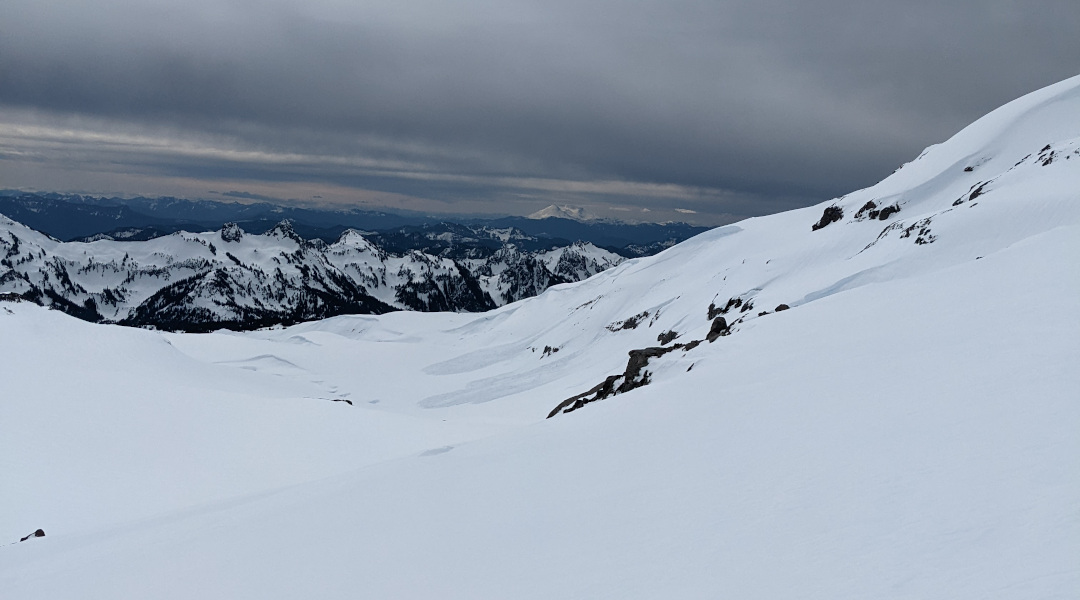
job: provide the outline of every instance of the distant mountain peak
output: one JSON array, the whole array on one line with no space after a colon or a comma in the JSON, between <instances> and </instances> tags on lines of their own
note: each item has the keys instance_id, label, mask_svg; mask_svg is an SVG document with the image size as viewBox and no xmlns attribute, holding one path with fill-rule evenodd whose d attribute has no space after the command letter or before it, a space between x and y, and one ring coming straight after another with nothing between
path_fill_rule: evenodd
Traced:
<instances>
[{"instance_id":1,"label":"distant mountain peak","mask_svg":"<svg viewBox=\"0 0 1080 600\"><path fill-rule=\"evenodd\" d=\"M224 224L220 231L220 237L225 242L238 242L243 238L244 232L238 224L231 222L229 222Z\"/></svg>"},{"instance_id":2,"label":"distant mountain peak","mask_svg":"<svg viewBox=\"0 0 1080 600\"><path fill-rule=\"evenodd\" d=\"M276 225L265 233L263 235L280 239L291 239L298 242L303 242L302 238L296 233L290 219L283 219Z\"/></svg>"},{"instance_id":3,"label":"distant mountain peak","mask_svg":"<svg viewBox=\"0 0 1080 600\"><path fill-rule=\"evenodd\" d=\"M584 208L567 205L554 205L554 204L527 216L527 218L532 219L560 218L584 222L597 220L596 218L586 212Z\"/></svg>"}]
</instances>

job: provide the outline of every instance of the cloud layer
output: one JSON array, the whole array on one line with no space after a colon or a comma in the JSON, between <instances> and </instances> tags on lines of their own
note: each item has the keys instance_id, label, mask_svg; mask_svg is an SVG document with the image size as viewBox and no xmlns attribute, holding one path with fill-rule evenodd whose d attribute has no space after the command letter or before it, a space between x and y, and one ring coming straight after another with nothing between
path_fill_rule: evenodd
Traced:
<instances>
[{"instance_id":1,"label":"cloud layer","mask_svg":"<svg viewBox=\"0 0 1080 600\"><path fill-rule=\"evenodd\" d=\"M49 188L52 181L122 194L235 189L278 197L325 195L337 201L380 199L426 210L527 212L553 202L655 211L716 221L807 204L872 183L921 150L1010 99L1077 73L1079 6L1074 0L1052 0L1034 5L992 0L803 3L735 0L639 2L576 1L352 2L341 0L299 2L107 0L94 2L5 0L0 12L0 184Z\"/></svg>"}]
</instances>

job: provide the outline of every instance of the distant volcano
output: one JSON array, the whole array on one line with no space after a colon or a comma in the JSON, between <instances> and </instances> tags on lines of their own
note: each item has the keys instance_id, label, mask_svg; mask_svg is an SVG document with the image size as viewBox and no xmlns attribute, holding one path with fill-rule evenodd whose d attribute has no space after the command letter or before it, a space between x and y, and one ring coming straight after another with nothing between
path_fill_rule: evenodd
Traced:
<instances>
[{"instance_id":1,"label":"distant volcano","mask_svg":"<svg viewBox=\"0 0 1080 600\"><path fill-rule=\"evenodd\" d=\"M584 222L596 220L596 217L589 214L583 208L567 205L551 205L545 208L531 214L526 218L533 219L560 218Z\"/></svg>"}]
</instances>

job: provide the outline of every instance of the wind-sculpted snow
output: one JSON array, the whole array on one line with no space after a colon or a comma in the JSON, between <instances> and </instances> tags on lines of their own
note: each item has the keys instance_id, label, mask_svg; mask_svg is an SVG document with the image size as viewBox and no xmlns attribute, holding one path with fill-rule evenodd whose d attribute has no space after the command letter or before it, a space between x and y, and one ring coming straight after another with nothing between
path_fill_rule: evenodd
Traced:
<instances>
[{"instance_id":1,"label":"wind-sculpted snow","mask_svg":"<svg viewBox=\"0 0 1080 600\"><path fill-rule=\"evenodd\" d=\"M378 314L401 309L424 311L482 311L540 293L549 286L584 279L622 261L620 256L583 243L539 253L524 252L508 247L487 258L457 261L413 251L398 256L382 250L350 229L335 244L302 240L285 221L263 235L247 235L233 223L216 232L194 234L183 232L142 242L61 243L4 218L0 223L0 293L12 293L29 300L54 307L84 319L184 331L203 331L221 328L248 329L348 314Z\"/></svg>"},{"instance_id":2,"label":"wind-sculpted snow","mask_svg":"<svg viewBox=\"0 0 1080 600\"><path fill-rule=\"evenodd\" d=\"M1079 590L1080 473L1080 321L1075 317L1080 288L1080 77L1008 104L904 166L880 184L818 205L707 232L660 253L480 314L404 312L334 318L245 333L166 333L87 323L24 302L0 301L0 364L5 390L0 432L0 467L8 492L0 502L0 587L11 598L259 597L556 598L1057 598ZM220 259L241 269L276 256L284 272L307 264L299 241L250 235L229 244L201 235L172 237L161 244L206 249L179 261L157 260L158 277ZM389 306L397 264L383 271L360 257L379 253L358 236L344 239L326 261L356 282ZM0 237L11 264L76 259L7 222L18 238ZM413 273L452 264L400 257ZM496 290L494 270L475 277L482 290ZM48 276L52 290L85 288ZM40 527L49 535L17 542ZM98 261L125 265L123 254Z\"/></svg>"}]
</instances>

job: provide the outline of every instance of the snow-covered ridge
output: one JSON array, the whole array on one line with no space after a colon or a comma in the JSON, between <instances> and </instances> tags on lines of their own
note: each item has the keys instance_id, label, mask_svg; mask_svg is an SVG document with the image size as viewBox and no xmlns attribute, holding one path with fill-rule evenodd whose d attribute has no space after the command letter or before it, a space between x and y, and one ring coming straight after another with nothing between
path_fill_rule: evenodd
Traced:
<instances>
[{"instance_id":1,"label":"snow-covered ridge","mask_svg":"<svg viewBox=\"0 0 1080 600\"><path fill-rule=\"evenodd\" d=\"M731 333L753 330L761 319L779 319L775 312L799 308L861 287L918 276L974 263L1023 240L1080 220L1080 76L1020 98L987 115L942 144L933 146L876 185L814 207L744 221L704 233L653 257L629 261L600 276L501 310L531 313L537 324L565 320L568 331L590 332L572 335L536 332L569 359L617 336L606 371L596 375L592 384L624 371L627 351L656 346L663 336L682 342L705 339L720 316ZM665 362L688 368L696 350L652 358L650 369L663 368ZM1062 274L1077 277L1074 268Z\"/></svg>"},{"instance_id":2,"label":"snow-covered ridge","mask_svg":"<svg viewBox=\"0 0 1080 600\"><path fill-rule=\"evenodd\" d=\"M402 309L428 311L481 311L536 294L553 285L584 279L624 260L619 256L586 243L544 252L524 252L508 246L490 258L458 260L413 251L400 256L383 251L354 230L346 231L335 244L302 240L285 221L262 235L248 235L232 223L215 232L195 233L182 232L142 242L95 241L62 243L0 216L0 291L61 309L87 320L185 330L205 330L223 326L245 329L352 313L374 314Z\"/></svg>"}]
</instances>

